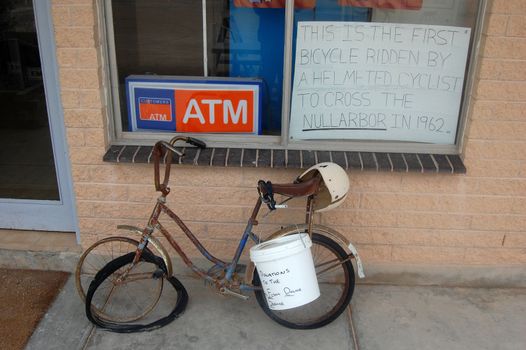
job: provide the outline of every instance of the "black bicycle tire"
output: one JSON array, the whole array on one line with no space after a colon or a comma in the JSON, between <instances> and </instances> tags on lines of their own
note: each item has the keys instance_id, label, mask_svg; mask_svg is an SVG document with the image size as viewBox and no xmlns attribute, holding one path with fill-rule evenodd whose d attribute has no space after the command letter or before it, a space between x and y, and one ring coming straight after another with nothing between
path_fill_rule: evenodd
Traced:
<instances>
[{"instance_id":1,"label":"black bicycle tire","mask_svg":"<svg viewBox=\"0 0 526 350\"><path fill-rule=\"evenodd\" d=\"M96 313L92 313L91 307L91 303L93 296L97 289L103 282L107 278L120 268L132 262L136 252L131 252L115 259L111 261L98 272L90 285L86 295L85 310L87 318L98 327L119 333L128 333L150 331L160 328L168 324L181 315L184 311L188 302L188 294L182 283L175 276L163 277L167 279L177 292L177 299L173 310L167 316L147 324L132 324L112 322L101 319ZM162 269L166 275L167 269L163 259L145 251L141 254L141 260L147 262L152 263Z\"/></svg>"},{"instance_id":2,"label":"black bicycle tire","mask_svg":"<svg viewBox=\"0 0 526 350\"><path fill-rule=\"evenodd\" d=\"M279 317L269 308L263 290L255 290L256 300L267 316L276 322L288 328L295 329L313 329L320 328L334 321L343 313L350 302L354 291L355 280L354 270L351 261L346 261L344 264L345 268L348 272L349 280L349 287L341 294L345 294L340 305L336 310L332 310L319 321L310 323L296 323L285 320ZM348 255L342 247L330 238L313 232L312 237L313 244L320 242L320 241L324 243L328 246L343 259L346 259ZM254 272L253 281L253 286L262 286L256 269Z\"/></svg>"}]
</instances>

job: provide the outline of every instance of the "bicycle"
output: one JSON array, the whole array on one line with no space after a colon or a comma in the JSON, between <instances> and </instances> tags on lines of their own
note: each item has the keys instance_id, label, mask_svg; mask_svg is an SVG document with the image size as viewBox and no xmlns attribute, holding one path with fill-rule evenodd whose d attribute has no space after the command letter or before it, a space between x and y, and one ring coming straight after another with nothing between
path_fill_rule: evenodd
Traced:
<instances>
[{"instance_id":1,"label":"bicycle","mask_svg":"<svg viewBox=\"0 0 526 350\"><path fill-rule=\"evenodd\" d=\"M172 314L184 310L187 296L183 286L173 275L171 259L163 245L153 236L154 232L160 232L194 274L203 279L221 294L248 300L248 293L255 293L258 304L269 317L283 326L295 329L312 329L321 327L335 320L345 309L351 300L355 283L354 269L351 260L355 260L359 277L364 278L363 267L356 249L345 237L334 230L312 222L317 202L327 202L328 185L324 182L322 174L327 165L320 165L316 171L307 171L292 184L274 184L260 180L257 187L259 195L233 257L230 262L223 261L210 254L179 216L167 206L167 197L170 192L169 183L173 155L184 156L175 146L176 142L183 141L202 149L206 148L205 143L194 138L178 136L168 142L160 141L155 144L152 153L154 160L154 182L156 191L161 192L155 204L145 229L124 225L117 227L138 234L138 240L126 237L109 237L97 242L86 250L79 260L75 276L79 296L86 302L86 310L90 319L105 327L119 331L131 331L148 329L148 325L133 326L132 322L142 319L151 312L159 301L165 279L171 283L179 296ZM256 244L263 242L257 234L253 233L253 227L258 225L257 217L262 205L266 204L271 211L286 207L285 202L296 197L307 197L304 223L286 227L268 236L264 241L299 233L308 233L312 242L312 253L321 294L319 298L309 304L289 310L272 310L268 305L257 270L252 262L247 265L244 278L240 277L239 260L249 239ZM159 220L163 214L173 221L206 259L212 263L211 268L206 271L197 267ZM347 194L348 188L324 205L326 210L341 204ZM149 291L141 294L139 302L132 299L140 282L148 282ZM276 204L274 193L287 198L280 204ZM134 287L116 297L117 291L130 286ZM162 158L165 165L163 181L160 180ZM101 256L107 258L98 266L92 266ZM116 249L117 245L125 245L125 249ZM124 251L129 253L121 256Z\"/></svg>"}]
</instances>

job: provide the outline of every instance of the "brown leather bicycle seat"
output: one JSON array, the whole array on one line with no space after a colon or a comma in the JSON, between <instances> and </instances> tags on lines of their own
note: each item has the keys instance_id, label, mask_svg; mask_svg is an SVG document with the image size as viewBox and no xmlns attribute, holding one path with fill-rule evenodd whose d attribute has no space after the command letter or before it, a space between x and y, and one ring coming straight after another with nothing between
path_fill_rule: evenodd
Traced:
<instances>
[{"instance_id":1,"label":"brown leather bicycle seat","mask_svg":"<svg viewBox=\"0 0 526 350\"><path fill-rule=\"evenodd\" d=\"M303 182L296 183L282 184L276 184L272 183L272 188L273 192L279 194L291 197L308 196L316 193L317 192L321 182L321 178L317 176Z\"/></svg>"}]
</instances>

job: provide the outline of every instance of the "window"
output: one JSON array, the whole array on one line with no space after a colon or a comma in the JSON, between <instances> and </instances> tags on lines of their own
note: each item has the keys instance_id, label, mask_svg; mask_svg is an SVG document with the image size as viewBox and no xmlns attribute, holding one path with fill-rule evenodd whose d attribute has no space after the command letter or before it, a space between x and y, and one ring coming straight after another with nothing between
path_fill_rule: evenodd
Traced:
<instances>
[{"instance_id":1,"label":"window","mask_svg":"<svg viewBox=\"0 0 526 350\"><path fill-rule=\"evenodd\" d=\"M108 55L115 142L148 142L173 135L176 130L185 130L215 146L232 147L264 147L302 149L458 153L462 135L473 62L472 51L479 38L480 24L486 0L176 0L105 0L103 9L108 36ZM179 128L185 123L205 124L225 122L246 123L245 113L256 116L260 122L251 132L234 126L226 132L220 128L189 129ZM254 105L222 100L213 96L230 96L223 91L233 86L238 90L253 89ZM150 120L141 122L144 113L150 113ZM194 98L198 90L202 100ZM188 96L183 107L181 97Z\"/></svg>"},{"instance_id":2,"label":"window","mask_svg":"<svg viewBox=\"0 0 526 350\"><path fill-rule=\"evenodd\" d=\"M205 1L185 0L181 1L113 0L107 9L111 11L111 20L113 24L115 72L112 81L115 102L117 95L119 102L116 115L120 114L118 130L124 132L132 131L126 96L126 78L132 75L148 75L161 76L258 78L261 82L261 135L280 135L281 127L284 33L284 8L270 9L258 9L244 6L243 2L224 0L209 0ZM212 104L203 107L221 109L218 103ZM223 107L236 111L237 105ZM153 126L150 130L155 131L157 127ZM163 101L155 100L156 104Z\"/></svg>"}]
</instances>

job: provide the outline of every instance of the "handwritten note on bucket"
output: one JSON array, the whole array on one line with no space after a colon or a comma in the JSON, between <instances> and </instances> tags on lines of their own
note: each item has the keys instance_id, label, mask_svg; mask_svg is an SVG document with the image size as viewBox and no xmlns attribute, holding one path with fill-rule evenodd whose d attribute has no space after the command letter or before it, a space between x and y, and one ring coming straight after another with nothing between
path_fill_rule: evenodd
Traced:
<instances>
[{"instance_id":1,"label":"handwritten note on bucket","mask_svg":"<svg viewBox=\"0 0 526 350\"><path fill-rule=\"evenodd\" d=\"M299 22L298 27L290 129L292 139L362 139L410 141L449 144L454 144L458 120L470 37L470 28L445 26L381 23L344 22Z\"/></svg>"},{"instance_id":2,"label":"handwritten note on bucket","mask_svg":"<svg viewBox=\"0 0 526 350\"><path fill-rule=\"evenodd\" d=\"M307 233L301 233L275 238L259 244L250 248L250 258L255 263L257 270L269 308L275 310L282 310L294 308L311 302L319 297L320 293L311 251L312 242Z\"/></svg>"}]
</instances>

